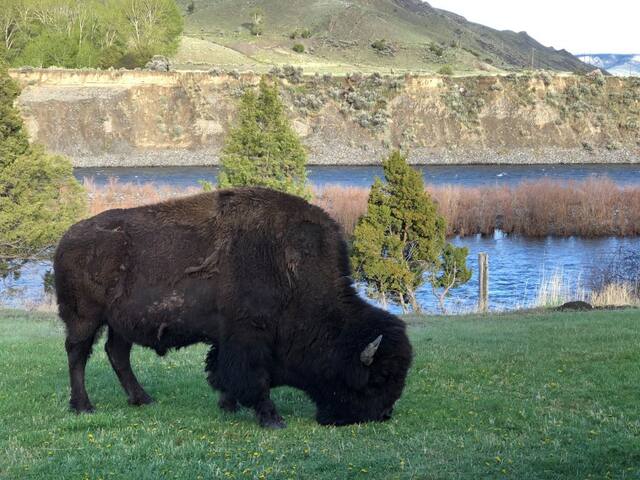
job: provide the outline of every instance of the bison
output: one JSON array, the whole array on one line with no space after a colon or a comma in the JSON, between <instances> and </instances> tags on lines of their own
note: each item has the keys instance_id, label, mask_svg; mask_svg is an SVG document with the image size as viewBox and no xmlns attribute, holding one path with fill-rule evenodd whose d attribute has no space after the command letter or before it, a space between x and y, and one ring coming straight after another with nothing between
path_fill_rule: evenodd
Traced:
<instances>
[{"instance_id":1,"label":"bison","mask_svg":"<svg viewBox=\"0 0 640 480\"><path fill-rule=\"evenodd\" d=\"M215 191L136 208L110 210L73 225L61 239L54 258L55 285L60 317L64 321L71 388L70 407L77 412L94 411L85 388L85 366L101 329L107 326L106 354L132 405L141 405L153 402L131 371L130 354L133 343L151 348L163 356L168 350L203 342L211 345L205 364L211 387L220 391L219 407L234 412L239 404L254 409L261 426L277 428L286 426L270 397L270 388L286 385L303 390L316 403L318 423L340 425L388 419L403 389L413 353L401 319L360 299L351 280L347 246L341 229L323 210L297 197L263 188L241 188Z\"/></svg>"}]
</instances>

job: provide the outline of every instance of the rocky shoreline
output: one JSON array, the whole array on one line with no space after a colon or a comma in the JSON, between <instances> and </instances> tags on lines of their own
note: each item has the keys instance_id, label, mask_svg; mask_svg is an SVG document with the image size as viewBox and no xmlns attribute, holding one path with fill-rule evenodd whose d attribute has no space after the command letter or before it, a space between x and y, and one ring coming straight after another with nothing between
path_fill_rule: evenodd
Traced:
<instances>
[{"instance_id":1,"label":"rocky shoreline","mask_svg":"<svg viewBox=\"0 0 640 480\"><path fill-rule=\"evenodd\" d=\"M435 152L418 149L410 153L410 163L417 165L547 165L570 164L640 164L640 152L623 149L615 151L601 150L590 152L583 149L558 149L503 151L483 150L458 152L454 151L444 152ZM78 168L117 167L182 167L219 165L219 150L151 150L117 154L103 154L71 156L73 166ZM378 165L389 151L385 149L363 149L346 147L338 151L310 152L308 165L334 165L355 166Z\"/></svg>"}]
</instances>

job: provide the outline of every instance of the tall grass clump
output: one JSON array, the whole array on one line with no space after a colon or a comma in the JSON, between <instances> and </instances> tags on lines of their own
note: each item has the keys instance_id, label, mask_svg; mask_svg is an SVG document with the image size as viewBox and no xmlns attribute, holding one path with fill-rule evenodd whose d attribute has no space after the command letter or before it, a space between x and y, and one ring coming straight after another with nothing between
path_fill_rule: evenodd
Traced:
<instances>
[{"instance_id":1,"label":"tall grass clump","mask_svg":"<svg viewBox=\"0 0 640 480\"><path fill-rule=\"evenodd\" d=\"M619 307L636 306L640 305L640 300L636 294L632 285L625 283L613 283L606 285L600 290L592 292L590 296L590 302L593 306L597 307L614 306Z\"/></svg>"},{"instance_id":2,"label":"tall grass clump","mask_svg":"<svg viewBox=\"0 0 640 480\"><path fill-rule=\"evenodd\" d=\"M532 306L537 307L556 307L571 301L587 301L588 297L587 293L582 286L580 278L573 282L567 278L562 271L556 271L548 277L545 271L543 277L538 289L535 302Z\"/></svg>"}]
</instances>

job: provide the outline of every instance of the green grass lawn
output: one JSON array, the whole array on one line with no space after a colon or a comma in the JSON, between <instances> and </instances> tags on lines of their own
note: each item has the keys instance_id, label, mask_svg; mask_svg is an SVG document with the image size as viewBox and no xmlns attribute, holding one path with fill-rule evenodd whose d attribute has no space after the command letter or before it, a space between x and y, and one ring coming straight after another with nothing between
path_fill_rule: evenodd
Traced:
<instances>
[{"instance_id":1,"label":"green grass lawn","mask_svg":"<svg viewBox=\"0 0 640 480\"><path fill-rule=\"evenodd\" d=\"M215 407L216 396L207 385L202 368L206 349L199 345L160 358L148 350L134 348L133 363L141 382L157 401L152 407L129 407L99 342L87 370L87 386L98 413L77 416L67 411L68 386L62 329L53 315L0 310L0 478L308 478L317 479L372 478L467 479L490 478L534 479L539 478L640 478L640 313L636 311L580 313L526 313L500 316L448 318L411 318L411 335L416 355L405 393L397 405L393 419L387 423L335 428L320 427L313 419L314 407L299 391L278 388L272 395L289 425L285 431L261 431L248 410L235 415L223 414Z\"/></svg>"}]
</instances>

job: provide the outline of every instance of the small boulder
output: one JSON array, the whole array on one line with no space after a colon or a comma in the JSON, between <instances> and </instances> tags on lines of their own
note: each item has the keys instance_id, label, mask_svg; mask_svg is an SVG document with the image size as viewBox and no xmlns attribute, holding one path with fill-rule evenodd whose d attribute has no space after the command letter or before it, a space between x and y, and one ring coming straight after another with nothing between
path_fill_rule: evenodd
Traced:
<instances>
[{"instance_id":1,"label":"small boulder","mask_svg":"<svg viewBox=\"0 0 640 480\"><path fill-rule=\"evenodd\" d=\"M146 65L145 67L147 70L161 72L168 72L170 69L170 62L168 58L164 56L160 55L155 55Z\"/></svg>"}]
</instances>

